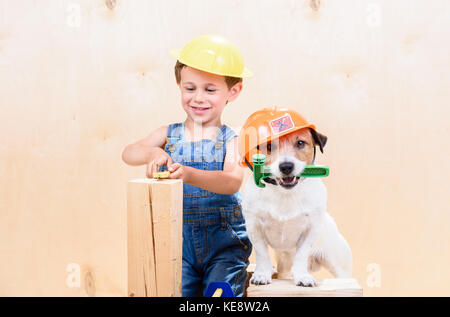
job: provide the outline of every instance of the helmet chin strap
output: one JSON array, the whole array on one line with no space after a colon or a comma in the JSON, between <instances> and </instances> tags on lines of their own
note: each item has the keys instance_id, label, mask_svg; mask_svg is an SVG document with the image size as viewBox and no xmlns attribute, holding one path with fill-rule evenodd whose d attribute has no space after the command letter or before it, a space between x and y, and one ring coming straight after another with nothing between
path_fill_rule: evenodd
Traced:
<instances>
[{"instance_id":1,"label":"helmet chin strap","mask_svg":"<svg viewBox=\"0 0 450 317\"><path fill-rule=\"evenodd\" d=\"M278 184L276 180L272 178L268 177L262 179L267 183L270 184L277 186ZM246 157L244 157L245 162L246 164L251 170L253 173L253 168L251 164L248 161ZM316 147L314 144L314 154L312 162L312 166L314 164L316 155ZM303 179L305 178L301 178L302 179L301 181L305 180Z\"/></svg>"}]
</instances>

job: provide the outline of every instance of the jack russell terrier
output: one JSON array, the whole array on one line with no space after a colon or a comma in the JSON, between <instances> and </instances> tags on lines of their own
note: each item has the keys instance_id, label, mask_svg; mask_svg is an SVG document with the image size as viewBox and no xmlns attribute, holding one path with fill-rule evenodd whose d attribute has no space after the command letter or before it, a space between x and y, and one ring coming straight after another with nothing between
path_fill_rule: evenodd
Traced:
<instances>
[{"instance_id":1,"label":"jack russell terrier","mask_svg":"<svg viewBox=\"0 0 450 317\"><path fill-rule=\"evenodd\" d=\"M256 150L266 155L266 166L269 166L272 176L264 179L265 189L257 186L250 176L242 193L242 205L247 231L256 255L256 268L249 282L258 285L271 283L273 271L267 245L271 246L276 254L278 275L285 276L291 274L295 285L310 287L318 285L310 273L316 271L322 266L339 279L351 277L352 267L352 255L349 245L339 231L333 219L327 212L327 190L320 178L310 178L298 177L307 165L314 163L316 144L322 152L328 138L317 132L312 124L307 127L286 131L279 137L258 145ZM294 117L302 116L292 110L274 108L265 110L271 125L276 126L276 120L285 120L284 126L299 127ZM261 131L261 127L252 122L257 131ZM283 119L283 112L288 119ZM272 135L276 131L272 129Z\"/></svg>"}]
</instances>

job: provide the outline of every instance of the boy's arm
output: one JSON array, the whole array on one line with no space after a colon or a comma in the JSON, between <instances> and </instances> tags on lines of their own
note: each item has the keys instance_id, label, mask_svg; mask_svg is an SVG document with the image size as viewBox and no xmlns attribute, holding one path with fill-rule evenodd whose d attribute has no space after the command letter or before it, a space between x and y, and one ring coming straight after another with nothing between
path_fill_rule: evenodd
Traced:
<instances>
[{"instance_id":1,"label":"boy's arm","mask_svg":"<svg viewBox=\"0 0 450 317\"><path fill-rule=\"evenodd\" d=\"M243 180L244 175L243 170L238 163L239 159L238 142L238 138L236 137L227 142L226 155L224 162L223 171L213 171L196 169L191 167L181 165L177 163L168 168L170 172L174 171L169 178L182 178L184 183L200 187L206 190L220 194L229 195L236 193L239 189Z\"/></svg>"},{"instance_id":2,"label":"boy's arm","mask_svg":"<svg viewBox=\"0 0 450 317\"><path fill-rule=\"evenodd\" d=\"M157 157L162 155L164 152L163 148L166 141L166 137L168 126L163 126L153 131L146 137L134 143L127 145L123 151L122 156L123 161L128 164L133 166L137 166L146 164L152 161Z\"/></svg>"}]
</instances>

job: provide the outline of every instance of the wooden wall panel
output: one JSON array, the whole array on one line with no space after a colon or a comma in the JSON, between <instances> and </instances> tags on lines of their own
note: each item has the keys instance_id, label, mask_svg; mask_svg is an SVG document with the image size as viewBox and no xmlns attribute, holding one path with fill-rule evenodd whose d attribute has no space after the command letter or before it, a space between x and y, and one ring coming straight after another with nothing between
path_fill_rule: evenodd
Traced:
<instances>
[{"instance_id":1,"label":"wooden wall panel","mask_svg":"<svg viewBox=\"0 0 450 317\"><path fill-rule=\"evenodd\" d=\"M174 61L167 51L180 47L189 39L199 34L216 33L226 36L238 45L255 77L244 81L244 89L238 100L226 108L222 120L238 131L248 115L260 108L276 104L291 107L302 113L330 138L323 155L319 155L318 162L330 165L332 175L325 180L329 195L329 209L352 248L354 256L354 274L367 295L448 295L450 291L450 251L448 247L450 216L447 179L450 175L448 134L450 67L450 3L445 0L342 0L226 1L68 0L16 1L0 0L0 176L0 295L56 295L60 296L103 295L126 296L126 181L144 176L144 168L127 167L121 160L121 152L125 145L141 138L160 125L185 119L173 73ZM77 269L81 278L77 287Z\"/></svg>"}]
</instances>

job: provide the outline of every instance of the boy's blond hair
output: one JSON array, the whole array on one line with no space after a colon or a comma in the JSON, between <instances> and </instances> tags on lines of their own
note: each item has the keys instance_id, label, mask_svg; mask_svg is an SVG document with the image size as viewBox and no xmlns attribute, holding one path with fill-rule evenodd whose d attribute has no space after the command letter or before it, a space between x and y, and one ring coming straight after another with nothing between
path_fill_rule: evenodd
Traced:
<instances>
[{"instance_id":1,"label":"boy's blond hair","mask_svg":"<svg viewBox=\"0 0 450 317\"><path fill-rule=\"evenodd\" d=\"M175 67L174 66L176 80L177 84L179 84L181 80L181 72L182 68L186 66L186 65L182 63L177 60ZM225 81L228 87L228 89L230 89L236 84L240 82L242 82L242 78L226 76L223 77L225 77Z\"/></svg>"}]
</instances>

